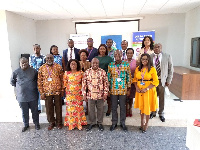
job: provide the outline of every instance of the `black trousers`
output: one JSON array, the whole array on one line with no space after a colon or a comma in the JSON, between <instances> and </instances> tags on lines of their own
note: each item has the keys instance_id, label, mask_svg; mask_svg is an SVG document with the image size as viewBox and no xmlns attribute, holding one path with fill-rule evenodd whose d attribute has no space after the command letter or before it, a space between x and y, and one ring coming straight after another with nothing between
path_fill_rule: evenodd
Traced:
<instances>
[{"instance_id":1,"label":"black trousers","mask_svg":"<svg viewBox=\"0 0 200 150\"><path fill-rule=\"evenodd\" d=\"M39 120L38 105L38 100L34 100L36 101L24 102L19 102L19 105L22 111L22 115L24 126L27 126L25 127L29 126L29 107L31 110L33 122L35 125L39 125Z\"/></svg>"},{"instance_id":2,"label":"black trousers","mask_svg":"<svg viewBox=\"0 0 200 150\"><path fill-rule=\"evenodd\" d=\"M112 109L112 124L117 124L118 122L118 115L117 111L118 105L118 101L119 99L120 111L120 122L121 124L125 124L126 116L126 95L111 95Z\"/></svg>"}]
</instances>

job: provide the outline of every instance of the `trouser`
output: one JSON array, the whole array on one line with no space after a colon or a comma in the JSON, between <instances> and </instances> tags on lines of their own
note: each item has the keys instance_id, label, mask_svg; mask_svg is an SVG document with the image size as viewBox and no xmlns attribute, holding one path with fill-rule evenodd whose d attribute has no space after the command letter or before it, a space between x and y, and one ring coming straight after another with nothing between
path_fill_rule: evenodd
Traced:
<instances>
[{"instance_id":1,"label":"trouser","mask_svg":"<svg viewBox=\"0 0 200 150\"><path fill-rule=\"evenodd\" d=\"M159 84L156 88L157 94L159 98L159 111L158 112L159 116L164 116L164 105L165 99L164 95L165 89L162 85L161 80L159 80ZM156 114L156 112L153 112L153 114Z\"/></svg>"},{"instance_id":2,"label":"trouser","mask_svg":"<svg viewBox=\"0 0 200 150\"><path fill-rule=\"evenodd\" d=\"M31 110L33 122L35 125L39 125L39 121L38 106L38 102L36 99L35 101L25 102L19 102L19 105L22 111L22 115L23 121L25 127L29 126L29 107Z\"/></svg>"},{"instance_id":3,"label":"trouser","mask_svg":"<svg viewBox=\"0 0 200 150\"><path fill-rule=\"evenodd\" d=\"M56 120L56 122L57 125L61 125L62 123L62 104L61 95L49 95L51 96L46 96L45 105L46 109L47 119L49 123L55 123ZM55 105L56 118L55 120L54 114L54 103Z\"/></svg>"},{"instance_id":4,"label":"trouser","mask_svg":"<svg viewBox=\"0 0 200 150\"><path fill-rule=\"evenodd\" d=\"M97 124L101 124L103 123L104 107L104 100L100 99L102 100L93 100L89 99L88 102L88 115L90 124L94 125L95 123L96 125L96 120L95 105L97 109Z\"/></svg>"},{"instance_id":5,"label":"trouser","mask_svg":"<svg viewBox=\"0 0 200 150\"><path fill-rule=\"evenodd\" d=\"M38 90L39 95L38 100L38 110L41 110L41 106L40 99L40 94Z\"/></svg>"},{"instance_id":6,"label":"trouser","mask_svg":"<svg viewBox=\"0 0 200 150\"><path fill-rule=\"evenodd\" d=\"M126 95L111 95L112 109L112 124L117 124L118 122L118 112L117 114L118 101L119 99L120 111L120 122L121 124L125 124L126 116Z\"/></svg>"},{"instance_id":7,"label":"trouser","mask_svg":"<svg viewBox=\"0 0 200 150\"><path fill-rule=\"evenodd\" d=\"M111 104L112 106L111 102L111 98L109 97L107 97L107 101L108 107L107 113L110 113L111 111Z\"/></svg>"}]
</instances>

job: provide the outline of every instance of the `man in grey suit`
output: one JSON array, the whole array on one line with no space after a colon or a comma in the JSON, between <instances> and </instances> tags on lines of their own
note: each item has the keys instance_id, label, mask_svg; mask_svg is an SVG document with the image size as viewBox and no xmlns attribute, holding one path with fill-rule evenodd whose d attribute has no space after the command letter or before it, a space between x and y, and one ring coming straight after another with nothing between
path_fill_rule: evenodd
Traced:
<instances>
[{"instance_id":1,"label":"man in grey suit","mask_svg":"<svg viewBox=\"0 0 200 150\"><path fill-rule=\"evenodd\" d=\"M155 53L151 54L151 61L153 62L153 66L156 68L159 81L159 84L156 89L157 90L157 94L159 97L159 112L158 110L159 117L162 122L165 122L164 111L165 97L164 99L165 86L167 86L168 87L171 83L173 76L173 68L172 57L168 54L162 52L162 45L159 43L154 45L154 52ZM152 112L150 115L150 119L151 119L156 116L156 112Z\"/></svg>"}]
</instances>

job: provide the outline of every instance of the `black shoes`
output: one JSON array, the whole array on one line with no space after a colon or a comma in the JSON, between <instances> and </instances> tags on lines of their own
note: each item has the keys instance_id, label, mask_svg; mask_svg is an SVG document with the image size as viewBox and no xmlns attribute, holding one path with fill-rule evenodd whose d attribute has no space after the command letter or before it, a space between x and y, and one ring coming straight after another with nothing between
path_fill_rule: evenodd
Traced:
<instances>
[{"instance_id":1,"label":"black shoes","mask_svg":"<svg viewBox=\"0 0 200 150\"><path fill-rule=\"evenodd\" d=\"M165 118L163 116L159 116L160 120L163 122L165 122Z\"/></svg>"},{"instance_id":2,"label":"black shoes","mask_svg":"<svg viewBox=\"0 0 200 150\"><path fill-rule=\"evenodd\" d=\"M102 124L98 124L99 130L99 131L103 131L104 129L104 128Z\"/></svg>"},{"instance_id":3,"label":"black shoes","mask_svg":"<svg viewBox=\"0 0 200 150\"><path fill-rule=\"evenodd\" d=\"M126 132L127 131L127 127L124 125L126 124L122 124L120 125L122 129Z\"/></svg>"},{"instance_id":4,"label":"black shoes","mask_svg":"<svg viewBox=\"0 0 200 150\"><path fill-rule=\"evenodd\" d=\"M106 113L106 116L110 116L110 113Z\"/></svg>"},{"instance_id":5,"label":"black shoes","mask_svg":"<svg viewBox=\"0 0 200 150\"><path fill-rule=\"evenodd\" d=\"M40 130L40 125L35 125L35 129L38 130Z\"/></svg>"},{"instance_id":6,"label":"black shoes","mask_svg":"<svg viewBox=\"0 0 200 150\"><path fill-rule=\"evenodd\" d=\"M86 129L86 131L88 131L92 129L95 125L89 124Z\"/></svg>"},{"instance_id":7,"label":"black shoes","mask_svg":"<svg viewBox=\"0 0 200 150\"><path fill-rule=\"evenodd\" d=\"M150 118L151 119L154 117L156 117L156 114L153 114L151 111Z\"/></svg>"},{"instance_id":8,"label":"black shoes","mask_svg":"<svg viewBox=\"0 0 200 150\"><path fill-rule=\"evenodd\" d=\"M115 129L117 126L117 124L112 124L110 128L110 131L116 130Z\"/></svg>"},{"instance_id":9,"label":"black shoes","mask_svg":"<svg viewBox=\"0 0 200 150\"><path fill-rule=\"evenodd\" d=\"M38 110L38 114L42 113L41 112L41 110Z\"/></svg>"},{"instance_id":10,"label":"black shoes","mask_svg":"<svg viewBox=\"0 0 200 150\"><path fill-rule=\"evenodd\" d=\"M28 130L29 126L26 126L22 128L22 132L26 132L24 131Z\"/></svg>"}]
</instances>

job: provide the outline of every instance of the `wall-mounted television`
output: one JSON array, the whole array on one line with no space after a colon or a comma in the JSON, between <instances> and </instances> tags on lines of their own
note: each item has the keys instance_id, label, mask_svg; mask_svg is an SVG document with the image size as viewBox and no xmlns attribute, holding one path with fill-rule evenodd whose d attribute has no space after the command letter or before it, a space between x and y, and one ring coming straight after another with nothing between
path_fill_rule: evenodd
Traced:
<instances>
[{"instance_id":1,"label":"wall-mounted television","mask_svg":"<svg viewBox=\"0 0 200 150\"><path fill-rule=\"evenodd\" d=\"M191 51L190 62L190 66L200 68L200 37L195 37L197 38L192 38L191 41Z\"/></svg>"}]
</instances>

